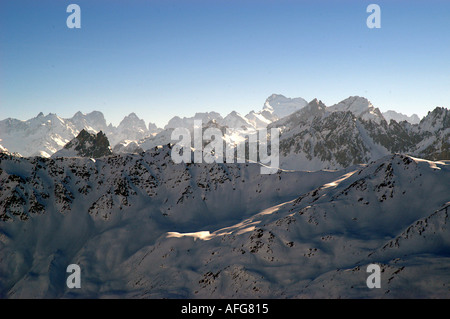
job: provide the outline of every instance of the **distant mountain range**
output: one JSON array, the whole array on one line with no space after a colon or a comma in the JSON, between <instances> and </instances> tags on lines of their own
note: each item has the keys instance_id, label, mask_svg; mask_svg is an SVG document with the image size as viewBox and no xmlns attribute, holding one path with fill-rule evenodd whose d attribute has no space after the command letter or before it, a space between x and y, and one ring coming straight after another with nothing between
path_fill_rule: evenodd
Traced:
<instances>
[{"instance_id":1,"label":"distant mountain range","mask_svg":"<svg viewBox=\"0 0 450 319\"><path fill-rule=\"evenodd\" d=\"M55 114L44 115L40 113L34 118L24 121L10 118L0 121L0 144L11 152L15 152L25 156L40 156L49 157L57 151L61 149L84 129L89 132L96 133L103 131L108 138L111 145L115 145L121 141L131 139L135 140L140 139L158 131L154 124L150 123L148 128L143 120L138 118L134 112L126 116L117 127L110 124L107 125L103 114L98 111L85 114L78 112L70 119L64 119Z\"/></svg>"},{"instance_id":2,"label":"distant mountain range","mask_svg":"<svg viewBox=\"0 0 450 319\"><path fill-rule=\"evenodd\" d=\"M420 120L420 118L415 114L408 116L404 114L396 112L392 110L388 110L388 111L382 113L384 117L388 123L392 120L399 122L406 121L412 124L419 124Z\"/></svg>"},{"instance_id":3,"label":"distant mountain range","mask_svg":"<svg viewBox=\"0 0 450 319\"><path fill-rule=\"evenodd\" d=\"M157 146L172 143L171 132L178 127L193 128L194 120L201 120L206 127L211 123L224 129L229 128L230 135L223 137L226 142L234 142L255 133L257 129L275 127L280 128L281 168L301 170L337 169L360 163L367 163L392 153L400 152L432 160L445 159L449 157L450 131L448 109L438 107L420 120L417 115L408 116L392 111L382 113L366 99L362 97L350 97L334 105L328 107L316 99L308 103L303 98L287 98L281 95L273 94L265 102L261 111L252 111L244 116L235 111L223 117L217 112L196 113L193 117L173 117L163 129L152 123L147 124L133 113L125 117L118 126L107 125L103 113L96 111L86 114L78 112L70 119L63 119L54 114L44 116L41 112L37 117L24 121L10 118L0 121L0 142L2 149L26 156L38 156L50 157L72 140L83 130L96 134L101 131L105 134L114 153L134 153L147 150Z\"/></svg>"}]
</instances>

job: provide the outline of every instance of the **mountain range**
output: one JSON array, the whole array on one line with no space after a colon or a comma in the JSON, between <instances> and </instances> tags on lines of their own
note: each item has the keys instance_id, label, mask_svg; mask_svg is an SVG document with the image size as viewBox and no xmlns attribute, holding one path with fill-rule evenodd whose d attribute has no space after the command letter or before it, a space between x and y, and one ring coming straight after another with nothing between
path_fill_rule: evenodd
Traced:
<instances>
[{"instance_id":1,"label":"mountain range","mask_svg":"<svg viewBox=\"0 0 450 319\"><path fill-rule=\"evenodd\" d=\"M324 169L337 169L360 163L368 163L390 154L397 153L402 153L431 160L450 159L450 114L448 109L439 107L430 112L417 124L412 124L407 121L397 122L391 119L388 123L381 112L366 99L361 97L350 97L337 104L327 107L320 101L315 99L303 108L290 115L272 123L268 127L276 127L281 129L280 142L280 159L281 167L287 169L313 170Z\"/></svg>"},{"instance_id":2,"label":"mountain range","mask_svg":"<svg viewBox=\"0 0 450 319\"><path fill-rule=\"evenodd\" d=\"M420 120L395 113L384 114L364 97L353 96L329 107L319 100L290 99L280 95L271 95L259 111L252 111L244 116L234 111L224 117L216 112L197 113L192 117L173 117L163 129L147 123L132 113L117 126L107 125L102 112L76 113L71 119L63 119L54 114L40 115L27 121L7 119L0 122L0 298L450 298L450 233L448 217L450 202L450 118L448 108L437 107ZM193 129L194 120L202 120L204 130L210 126L223 131L223 143L250 142L250 136L262 128L279 130L280 169L272 174L261 174L261 163L251 161L226 163L174 163L171 156L174 145L170 134L178 127ZM81 270L81 289L71 289L66 284L68 264L77 264ZM370 289L366 283L371 263L381 268L381 288Z\"/></svg>"},{"instance_id":3,"label":"mountain range","mask_svg":"<svg viewBox=\"0 0 450 319\"><path fill-rule=\"evenodd\" d=\"M24 121L10 118L0 121L0 144L5 148L12 152L18 153L24 156L38 156L49 157L56 152L60 150L83 130L94 133L101 131L105 133L111 145L115 145L120 142L126 140L137 140L155 133L159 131L153 123L146 124L142 119L139 119L135 113L131 113L123 119L117 127L111 124L107 125L103 113L96 111L86 114L78 112L71 118L64 119L53 113L45 115L41 112L34 118Z\"/></svg>"},{"instance_id":4,"label":"mountain range","mask_svg":"<svg viewBox=\"0 0 450 319\"><path fill-rule=\"evenodd\" d=\"M194 120L201 120L205 127L211 124L229 131L224 137L225 143L234 143L247 138L262 128L280 128L281 168L300 170L339 169L353 164L366 163L396 152L404 153L431 160L447 159L449 155L450 131L448 109L437 107L418 122L417 115L408 116L392 111L382 113L365 98L354 96L327 107L317 99L307 102L301 98L287 98L282 95L272 94L265 102L261 111L252 111L244 116L235 111L223 117L217 112L196 113L194 116L181 118L175 115L162 129L151 123L147 124L134 113L125 117L117 127L107 125L103 113L96 111L86 114L78 112L70 119L63 119L54 114L45 116L41 113L35 118L25 121L10 118L0 121L0 143L3 149L26 156L40 156L49 157L62 149L83 130L93 133L104 132L114 153L136 153L150 149L156 146L172 143L171 134L174 129L182 127L193 129Z\"/></svg>"}]
</instances>

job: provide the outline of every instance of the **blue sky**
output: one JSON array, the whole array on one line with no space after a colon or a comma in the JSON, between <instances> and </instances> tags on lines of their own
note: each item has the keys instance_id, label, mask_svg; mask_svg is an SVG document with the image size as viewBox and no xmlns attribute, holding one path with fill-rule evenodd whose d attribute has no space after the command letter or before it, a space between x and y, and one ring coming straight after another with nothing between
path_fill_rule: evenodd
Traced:
<instances>
[{"instance_id":1,"label":"blue sky","mask_svg":"<svg viewBox=\"0 0 450 319\"><path fill-rule=\"evenodd\" d=\"M450 1L375 1L351 0L346 1L244 0L161 0L157 1L131 0L38 0L1 0L0 5L0 119L11 117L26 119L36 116L39 112L56 113L63 117L71 117L77 111L87 112L98 110L104 113L107 121L117 125L124 116L134 112L146 121L163 126L174 116L192 116L195 112L218 111L224 116L234 109L244 115L252 110L260 110L266 98L273 93L310 100L317 97L329 106L353 95L364 96L383 111L393 109L406 114L418 113L421 117L437 106L450 107ZM367 7L371 2L381 6L381 29L369 29L366 25ZM81 29L70 29L66 27L67 7L72 2L81 7Z\"/></svg>"}]
</instances>

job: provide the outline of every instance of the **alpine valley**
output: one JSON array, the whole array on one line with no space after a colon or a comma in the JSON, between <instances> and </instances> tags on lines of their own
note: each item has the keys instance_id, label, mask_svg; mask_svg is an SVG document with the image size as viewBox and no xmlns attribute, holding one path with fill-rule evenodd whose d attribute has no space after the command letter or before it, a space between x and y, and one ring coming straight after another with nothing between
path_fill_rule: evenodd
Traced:
<instances>
[{"instance_id":1,"label":"alpine valley","mask_svg":"<svg viewBox=\"0 0 450 319\"><path fill-rule=\"evenodd\" d=\"M196 113L193 117L174 117L162 129L130 113L118 126L108 125L101 112L77 113L67 120L54 114L43 115L24 121L10 118L0 121L0 298L450 298L450 116L448 108L436 107L421 119L391 111L383 113L365 98L353 96L329 107L317 99L310 101L273 94L264 103L262 109L242 115L235 111L223 117L217 112ZM172 133L178 127L193 129L194 120L201 120L204 126L218 128L224 132L223 141L234 145L263 129L279 128L280 167L275 174L260 174L260 164L249 161L242 163L174 163L170 156L173 148ZM81 270L81 288L70 289L66 284L69 264L78 264ZM370 263L381 267L381 288L368 288L366 281Z\"/></svg>"}]
</instances>

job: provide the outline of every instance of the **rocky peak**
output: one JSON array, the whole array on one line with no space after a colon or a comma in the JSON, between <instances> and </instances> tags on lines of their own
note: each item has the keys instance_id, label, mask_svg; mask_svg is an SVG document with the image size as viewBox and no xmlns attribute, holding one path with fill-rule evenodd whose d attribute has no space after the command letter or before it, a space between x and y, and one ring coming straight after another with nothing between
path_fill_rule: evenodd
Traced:
<instances>
[{"instance_id":1,"label":"rocky peak","mask_svg":"<svg viewBox=\"0 0 450 319\"><path fill-rule=\"evenodd\" d=\"M363 97L355 96L350 96L350 97L328 108L328 111L333 112L345 111L349 111L353 113L356 117L361 118L365 120L370 120L374 121L379 124L384 118L379 109L374 107L371 102L367 99Z\"/></svg>"},{"instance_id":2,"label":"rocky peak","mask_svg":"<svg viewBox=\"0 0 450 319\"><path fill-rule=\"evenodd\" d=\"M112 154L111 148L108 139L105 134L101 131L96 134L89 132L83 129L75 138L65 145L63 149L55 153L52 157L86 157L97 158L110 155Z\"/></svg>"}]
</instances>

